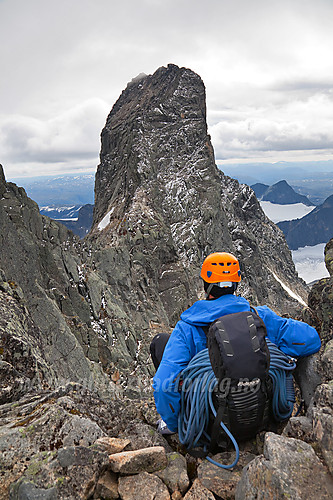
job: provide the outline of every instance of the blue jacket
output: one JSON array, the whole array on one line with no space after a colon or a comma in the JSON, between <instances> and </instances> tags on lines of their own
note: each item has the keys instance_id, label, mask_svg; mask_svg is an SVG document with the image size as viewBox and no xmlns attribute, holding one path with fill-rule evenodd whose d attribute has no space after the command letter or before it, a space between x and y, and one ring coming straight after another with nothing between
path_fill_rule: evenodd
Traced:
<instances>
[{"instance_id":1,"label":"blue jacket","mask_svg":"<svg viewBox=\"0 0 333 500\"><path fill-rule=\"evenodd\" d=\"M165 348L162 360L153 380L154 396L157 410L171 431L177 432L178 422L178 415L180 407L180 394L175 387L175 382L178 375L188 364L193 357L207 346L205 333L201 327L206 326L221 316L233 313L250 310L250 303L242 297L229 294L214 300L200 300L196 302L188 309L182 313L180 321L176 325ZM296 357L307 356L316 352L320 349L321 342L316 330L307 324L296 320L283 318L279 316L266 306L260 306L255 309L266 325L268 338L287 354Z\"/></svg>"}]
</instances>

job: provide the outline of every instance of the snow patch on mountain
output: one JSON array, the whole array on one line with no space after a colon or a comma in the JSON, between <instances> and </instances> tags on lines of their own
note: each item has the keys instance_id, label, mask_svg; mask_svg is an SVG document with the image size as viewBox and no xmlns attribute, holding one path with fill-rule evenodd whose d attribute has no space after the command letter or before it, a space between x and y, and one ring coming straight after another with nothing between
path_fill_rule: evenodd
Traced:
<instances>
[{"instance_id":1,"label":"snow patch on mountain","mask_svg":"<svg viewBox=\"0 0 333 500\"><path fill-rule=\"evenodd\" d=\"M114 206L103 218L98 225L98 226L99 231L101 231L107 227L110 222L110 218L115 208Z\"/></svg>"},{"instance_id":2,"label":"snow patch on mountain","mask_svg":"<svg viewBox=\"0 0 333 500\"><path fill-rule=\"evenodd\" d=\"M288 294L290 296L295 299L300 303L305 306L307 306L306 302L297 294L290 289L274 272L270 270L275 279L279 282L282 287Z\"/></svg>"},{"instance_id":3,"label":"snow patch on mountain","mask_svg":"<svg viewBox=\"0 0 333 500\"><path fill-rule=\"evenodd\" d=\"M289 205L274 204L268 201L260 201L261 207L266 215L272 222L276 223L281 221L299 219L303 217L312 211L316 206L307 206L302 203L288 204Z\"/></svg>"}]
</instances>

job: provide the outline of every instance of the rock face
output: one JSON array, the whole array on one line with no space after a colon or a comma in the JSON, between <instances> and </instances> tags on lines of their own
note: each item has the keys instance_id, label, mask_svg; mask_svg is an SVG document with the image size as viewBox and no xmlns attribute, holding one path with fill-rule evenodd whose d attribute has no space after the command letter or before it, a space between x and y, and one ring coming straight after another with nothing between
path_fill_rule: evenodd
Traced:
<instances>
[{"instance_id":1,"label":"rock face","mask_svg":"<svg viewBox=\"0 0 333 500\"><path fill-rule=\"evenodd\" d=\"M325 245L325 264L327 269L330 274L330 277L319 280L312 288L309 294L309 306L312 313L312 321L320 334L322 341L324 345L328 342L333 339L333 310L332 306L333 298L333 238ZM307 313L305 313L305 321L308 318ZM311 317L307 320L311 321Z\"/></svg>"},{"instance_id":2,"label":"rock face","mask_svg":"<svg viewBox=\"0 0 333 500\"><path fill-rule=\"evenodd\" d=\"M231 251L240 258L244 276L241 292L255 303L264 302L278 310L290 313L297 305L280 285L279 280L305 300L306 294L303 282L295 277L295 269L282 233L264 215L252 190L225 176L216 168L213 149L207 130L204 84L198 75L187 69L170 65L158 70L153 74L131 82L124 91L112 109L102 133L101 162L96 173L94 219L92 235L103 248L111 247L121 250L118 256L122 265L128 269L128 285L133 292L138 282L149 307L152 295L159 298L158 311L161 320L174 323L183 309L196 298L202 287L198 275L203 258L212 251Z\"/></svg>"},{"instance_id":3,"label":"rock face","mask_svg":"<svg viewBox=\"0 0 333 500\"><path fill-rule=\"evenodd\" d=\"M242 478L238 484L235 496L236 500L247 500L269 498L291 498L299 500L308 497L310 489L313 496L322 499L330 499L333 494L333 483L332 479L310 445L299 440L285 438L268 432L265 438L264 454L251 462L243 471ZM311 475L307 474L312 471Z\"/></svg>"},{"instance_id":4,"label":"rock face","mask_svg":"<svg viewBox=\"0 0 333 500\"><path fill-rule=\"evenodd\" d=\"M84 254L73 234L62 225L40 215L37 205L27 197L24 190L11 183L1 184L2 197L0 201L0 251L1 306L6 313L1 317L0 330L2 349L2 358L36 387L55 387L61 383L80 381L103 392L112 392L112 383L99 364L98 350L102 344L92 326L92 302L83 277L84 270ZM12 357L13 349L16 355Z\"/></svg>"},{"instance_id":5,"label":"rock face","mask_svg":"<svg viewBox=\"0 0 333 500\"><path fill-rule=\"evenodd\" d=\"M292 249L296 249L307 245L312 246L321 243L327 242L329 238L331 238L333 231L333 194L324 201L324 202L309 213L300 219L288 221L282 221L277 224L284 233L289 246Z\"/></svg>"},{"instance_id":6,"label":"rock face","mask_svg":"<svg viewBox=\"0 0 333 500\"><path fill-rule=\"evenodd\" d=\"M37 205L27 197L24 190L11 183L6 183L1 166L0 203L0 307L1 311L0 328L2 372L7 384L0 389L2 401L10 401L32 389L52 389L69 382L79 382L89 388L96 390L99 396L108 399L121 390L122 384L128 386L134 395L140 392L140 383L149 387L149 333L143 344L144 331L140 329L140 323L127 315L124 305L117 297L114 290L95 270L94 260L97 253L88 243L84 244L61 224L40 215ZM140 378L138 383L135 367L140 366ZM132 372L131 383L127 379Z\"/></svg>"}]
</instances>

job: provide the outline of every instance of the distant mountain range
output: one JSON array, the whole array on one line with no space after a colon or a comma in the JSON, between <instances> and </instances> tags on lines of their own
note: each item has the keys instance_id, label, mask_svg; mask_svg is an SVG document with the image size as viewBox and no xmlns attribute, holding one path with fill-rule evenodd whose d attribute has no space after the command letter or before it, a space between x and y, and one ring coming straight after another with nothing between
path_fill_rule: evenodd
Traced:
<instances>
[{"instance_id":1,"label":"distant mountain range","mask_svg":"<svg viewBox=\"0 0 333 500\"><path fill-rule=\"evenodd\" d=\"M328 161L310 162L289 162L267 163L230 164L224 165L222 161L218 167L227 175L237 179L240 183L244 183L251 186L257 183L262 183L271 185L283 179L289 183L297 193L307 196L313 205L321 205L333 192L333 160Z\"/></svg>"},{"instance_id":2,"label":"distant mountain range","mask_svg":"<svg viewBox=\"0 0 333 500\"><path fill-rule=\"evenodd\" d=\"M281 220L277 224L285 235L289 248L292 250L307 246L313 246L322 243L326 243L333 235L333 195L330 195L324 202L302 217L291 220ZM284 179L270 186L262 183L257 183L251 186L260 202L271 202L271 207L276 206L276 211L281 213L285 212L284 205L302 204L310 208L314 204L305 196L297 193ZM289 219L292 219L293 211L290 206L290 215Z\"/></svg>"},{"instance_id":3,"label":"distant mountain range","mask_svg":"<svg viewBox=\"0 0 333 500\"><path fill-rule=\"evenodd\" d=\"M320 243L325 243L331 239L333 235L333 195L331 195L319 206L318 206L308 214L300 219L288 221L284 221L277 223L277 224L284 233L289 247L291 250L295 250L301 247L318 245Z\"/></svg>"},{"instance_id":4,"label":"distant mountain range","mask_svg":"<svg viewBox=\"0 0 333 500\"><path fill-rule=\"evenodd\" d=\"M68 174L61 176L44 176L29 178L12 179L18 186L23 186L29 197L38 203L40 209L40 213L60 222L70 229L76 234L82 238L89 232L92 223L92 219L94 198L94 189L95 173L89 174Z\"/></svg>"},{"instance_id":5,"label":"distant mountain range","mask_svg":"<svg viewBox=\"0 0 333 500\"><path fill-rule=\"evenodd\" d=\"M41 176L39 177L12 179L18 186L23 186L29 197L35 201L40 206L69 207L77 205L81 206L87 204L94 204L94 189L95 173L89 174L68 174L61 176Z\"/></svg>"},{"instance_id":6,"label":"distant mountain range","mask_svg":"<svg viewBox=\"0 0 333 500\"><path fill-rule=\"evenodd\" d=\"M259 201L269 201L273 203L285 205L286 204L302 203L307 206L312 206L313 204L307 197L296 192L284 179L270 186L261 183L257 183L251 186L255 193Z\"/></svg>"},{"instance_id":7,"label":"distant mountain range","mask_svg":"<svg viewBox=\"0 0 333 500\"><path fill-rule=\"evenodd\" d=\"M94 187L95 173L89 174L68 174L61 176L54 176L16 179L16 183L24 187L29 197L38 203L41 213L53 219L60 221L81 238L89 232L91 226L94 200ZM311 213L300 219L281 222L277 224L285 234L290 249L296 249L303 246L308 246L326 242L333 236L332 223L332 196L329 196L325 201L320 203ZM315 205L314 199L320 200L320 196L311 196L311 200L305 195L300 194L295 186L291 186L285 179L272 185L258 182L251 186L259 200L281 205L301 203L307 206Z\"/></svg>"},{"instance_id":8,"label":"distant mountain range","mask_svg":"<svg viewBox=\"0 0 333 500\"><path fill-rule=\"evenodd\" d=\"M40 213L47 216L52 219L62 221L67 220L65 219L77 220L79 211L83 205L75 205L73 206L40 206Z\"/></svg>"}]
</instances>

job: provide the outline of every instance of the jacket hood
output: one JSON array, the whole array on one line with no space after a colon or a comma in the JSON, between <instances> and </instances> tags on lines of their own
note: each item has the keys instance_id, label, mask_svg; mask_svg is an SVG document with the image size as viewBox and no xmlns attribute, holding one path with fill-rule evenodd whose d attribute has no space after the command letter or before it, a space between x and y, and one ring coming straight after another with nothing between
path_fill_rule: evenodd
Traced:
<instances>
[{"instance_id":1,"label":"jacket hood","mask_svg":"<svg viewBox=\"0 0 333 500\"><path fill-rule=\"evenodd\" d=\"M189 324L197 326L205 326L211 323L223 315L250 310L250 305L248 301L242 297L234 296L236 295L223 295L219 298L214 300L200 300L196 302L188 309L181 314L181 320Z\"/></svg>"}]
</instances>

